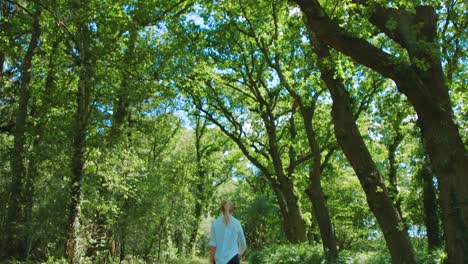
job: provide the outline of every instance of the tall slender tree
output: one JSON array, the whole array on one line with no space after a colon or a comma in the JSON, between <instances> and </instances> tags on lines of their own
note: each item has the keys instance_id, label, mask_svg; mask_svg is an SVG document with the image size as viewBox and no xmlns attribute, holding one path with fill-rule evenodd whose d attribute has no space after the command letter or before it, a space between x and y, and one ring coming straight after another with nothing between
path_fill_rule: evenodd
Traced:
<instances>
[{"instance_id":1,"label":"tall slender tree","mask_svg":"<svg viewBox=\"0 0 468 264\"><path fill-rule=\"evenodd\" d=\"M89 119L90 99L94 83L96 58L93 52L92 32L88 24L87 17L88 7L86 1L76 0L73 6L75 9L75 15L74 20L76 24L76 31L73 41L78 54L74 54L78 73L78 85L76 93L76 107L75 118L73 126L72 159L71 157L72 178L70 182L71 194L71 199L68 210L68 221L67 234L68 238L67 245L67 255L69 263L79 263L81 258L82 252L81 238L79 233L80 229L81 206L82 200L82 183L84 176L84 171L87 129Z\"/></svg>"},{"instance_id":2,"label":"tall slender tree","mask_svg":"<svg viewBox=\"0 0 468 264\"><path fill-rule=\"evenodd\" d=\"M13 130L14 141L14 145L11 156L11 166L13 178L10 185L10 198L8 206L7 225L7 237L8 244L7 255L17 258L22 259L26 258L27 240L26 214L25 210L28 194L26 188L28 173L26 170L26 151L25 147L26 141L26 129L28 117L28 107L31 94L31 89L30 85L32 74L32 64L35 51L39 44L40 30L40 17L43 10L39 7L35 7L32 24L30 41L21 65L20 71L21 77L20 81L19 104L18 110L16 115L15 126Z\"/></svg>"}]
</instances>

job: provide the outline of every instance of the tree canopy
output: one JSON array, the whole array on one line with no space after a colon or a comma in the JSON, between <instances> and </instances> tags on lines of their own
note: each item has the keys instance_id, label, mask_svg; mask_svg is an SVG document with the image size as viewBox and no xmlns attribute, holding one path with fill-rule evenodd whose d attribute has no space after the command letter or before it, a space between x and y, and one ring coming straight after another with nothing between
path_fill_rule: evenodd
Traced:
<instances>
[{"instance_id":1,"label":"tree canopy","mask_svg":"<svg viewBox=\"0 0 468 264\"><path fill-rule=\"evenodd\" d=\"M165 0L6 0L0 2L0 228L0 261L54 263L207 263L211 220L219 215L219 202L228 198L236 204L234 214L243 224L249 248L242 263L468 263L468 123L466 2L455 0L430 1L302 0Z\"/></svg>"}]
</instances>

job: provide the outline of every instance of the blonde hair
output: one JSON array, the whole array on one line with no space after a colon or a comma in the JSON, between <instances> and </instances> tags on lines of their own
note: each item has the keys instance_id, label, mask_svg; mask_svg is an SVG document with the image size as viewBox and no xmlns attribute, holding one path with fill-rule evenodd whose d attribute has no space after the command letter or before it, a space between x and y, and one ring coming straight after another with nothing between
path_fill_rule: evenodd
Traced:
<instances>
[{"instance_id":1,"label":"blonde hair","mask_svg":"<svg viewBox=\"0 0 468 264\"><path fill-rule=\"evenodd\" d=\"M223 212L224 218L224 222L226 226L228 226L230 221L230 215L233 211L234 210L234 206L232 202L229 200L223 200L220 207L220 211Z\"/></svg>"}]
</instances>

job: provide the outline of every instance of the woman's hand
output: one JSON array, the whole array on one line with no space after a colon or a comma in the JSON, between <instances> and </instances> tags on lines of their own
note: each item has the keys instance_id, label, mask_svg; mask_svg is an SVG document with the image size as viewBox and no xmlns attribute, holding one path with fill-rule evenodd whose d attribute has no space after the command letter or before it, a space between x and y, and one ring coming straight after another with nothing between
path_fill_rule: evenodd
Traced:
<instances>
[{"instance_id":1,"label":"woman's hand","mask_svg":"<svg viewBox=\"0 0 468 264\"><path fill-rule=\"evenodd\" d=\"M215 257L214 257L215 255L216 247L212 246L210 248L210 259L209 264L213 264L215 263L215 259L214 261Z\"/></svg>"}]
</instances>

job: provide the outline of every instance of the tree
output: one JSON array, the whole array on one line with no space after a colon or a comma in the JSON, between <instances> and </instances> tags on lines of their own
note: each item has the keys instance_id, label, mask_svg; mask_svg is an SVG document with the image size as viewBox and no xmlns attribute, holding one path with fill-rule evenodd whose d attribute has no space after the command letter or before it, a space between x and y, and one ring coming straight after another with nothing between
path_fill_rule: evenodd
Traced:
<instances>
[{"instance_id":1,"label":"tree","mask_svg":"<svg viewBox=\"0 0 468 264\"><path fill-rule=\"evenodd\" d=\"M414 6L415 12L411 12L403 7L397 8L386 7L378 3L372 3L365 1L355 3L364 5L369 15L365 19L376 27L377 31L383 33L398 44L400 49L407 52L408 58L402 59L370 44L364 37L356 36L348 30L340 27L336 21L332 20L325 10L318 1L314 0L309 1L297 0L306 20L307 27L315 33L320 41L349 56L359 63L364 65L395 81L399 91L407 96L418 115L418 122L427 152L431 160L434 171L438 178L441 197L440 201L443 214L443 222L446 245L450 263L462 263L468 261L468 234L466 230L468 223L468 206L465 201L468 200L468 187L466 173L468 164L466 150L456 125L453 119L453 112L446 81L442 67L437 34L437 15L433 6Z\"/></svg>"},{"instance_id":2,"label":"tree","mask_svg":"<svg viewBox=\"0 0 468 264\"><path fill-rule=\"evenodd\" d=\"M29 181L25 163L25 156L26 152L25 147L25 130L28 117L28 106L31 93L31 87L30 89L32 63L36 48L39 44L40 30L40 17L43 10L37 6L33 16L33 23L31 29L31 35L29 44L20 68L20 82L19 105L13 130L14 142L14 147L11 154L11 166L13 179L10 186L10 198L8 206L7 225L8 244L7 255L21 259L26 259L27 234L26 230L27 220L27 213L25 209L28 197L26 186Z\"/></svg>"},{"instance_id":3,"label":"tree","mask_svg":"<svg viewBox=\"0 0 468 264\"><path fill-rule=\"evenodd\" d=\"M196 166L193 184L193 192L195 200L194 213L194 222L189 241L187 246L189 251L193 254L199 234L199 227L203 217L207 212L209 202L217 187L223 184L231 178L234 174L235 164L239 160L235 160L230 161L227 157L233 148L227 138L217 130L208 127L209 123L206 119L202 118L199 112L195 110L192 118L194 123L195 166Z\"/></svg>"},{"instance_id":4,"label":"tree","mask_svg":"<svg viewBox=\"0 0 468 264\"><path fill-rule=\"evenodd\" d=\"M284 230L289 241L294 242L302 242L306 240L305 226L298 200L298 195L294 189L293 175L297 166L306 161L307 157L299 153L295 155L285 157L281 150L288 146L288 141L281 138L289 133L288 122L281 121L293 119L295 113L288 97L281 93L281 89L277 87L273 88L266 85L270 73L264 73L266 66L261 58L256 58L256 49L247 42L225 42L226 51L219 45L211 47L223 52L218 56L214 53L206 54L208 60L219 61L218 69L211 69L203 62L195 69L198 71L190 71L181 77L191 82L182 84L177 87L186 93L206 119L213 123L234 142L244 154L263 174L271 182L273 190L275 191L284 221ZM225 25L219 25L219 28L214 28L212 34L224 34ZM225 71L224 75L218 76L214 71ZM188 44L197 47L194 40L189 40ZM178 67L192 68L178 63ZM224 58L232 56L232 60L222 60ZM288 148L294 147L290 143Z\"/></svg>"},{"instance_id":5,"label":"tree","mask_svg":"<svg viewBox=\"0 0 468 264\"><path fill-rule=\"evenodd\" d=\"M237 30L255 43L265 62L277 76L281 85L291 96L294 102L294 106L299 112L302 119L307 141L313 162L308 170L308 185L306 192L313 206L314 215L318 223L325 253L329 261L334 261L338 255L337 243L332 224L325 196L322 190L321 183L322 172L334 150L330 148L324 161L322 163L322 150L313 121L320 92L305 83L309 81L311 73L307 73L303 76L293 76L294 69L304 73L308 67L303 60L305 52L300 41L294 39L294 34L300 34L301 27L286 11L288 7L274 0L267 9L272 17L263 16L260 23L271 24L270 39L262 33L263 24L257 25L258 21L252 19L252 15L248 13L246 6L240 0L239 4L242 10L242 14L246 21L246 25L242 26L233 21ZM298 133L294 119L290 119L290 131L292 144L296 144ZM290 148L290 156L296 155L294 148ZM326 140L330 139L332 133L328 133Z\"/></svg>"},{"instance_id":6,"label":"tree","mask_svg":"<svg viewBox=\"0 0 468 264\"><path fill-rule=\"evenodd\" d=\"M347 158L353 167L355 172L358 177L365 192L369 206L376 218L383 233L392 258L392 263L417 263L412 246L403 224L402 220L395 207L381 176L369 151L364 142L356 125L354 116L351 109L350 99L341 79L335 76L335 67L331 56L327 46L315 38L311 38L312 44L319 60L319 66L321 70L321 76L328 88L333 99L333 106L332 113L334 124L335 136Z\"/></svg>"},{"instance_id":7,"label":"tree","mask_svg":"<svg viewBox=\"0 0 468 264\"><path fill-rule=\"evenodd\" d=\"M81 1L75 1L77 12L75 18L77 31L75 35L74 44L78 53L75 59L77 64L79 77L76 95L76 108L73 135L73 150L71 162L72 174L72 178L70 183L71 189L71 202L68 210L68 222L67 233L68 235L67 248L68 263L79 263L81 255L80 240L79 234L80 224L82 196L82 184L84 172L86 141L87 129L89 118L90 99L94 83L95 72L96 56L93 52L93 44L89 40L93 38L91 30L88 26L88 21L79 18L84 15L88 12L88 7L86 3Z\"/></svg>"},{"instance_id":8,"label":"tree","mask_svg":"<svg viewBox=\"0 0 468 264\"><path fill-rule=\"evenodd\" d=\"M289 241L294 242L304 242L306 238L305 226L302 218L297 196L295 192L291 177L294 170L291 170L286 174L279 148L278 130L283 129L287 129L287 127L277 128L276 121L281 117L275 115L272 108L274 101L268 101L260 95L259 87L250 87L253 96L261 96L256 99L261 100L264 105L260 107L267 111L261 118L265 127L267 136L267 145L254 135L249 135L247 140L238 136L243 134L243 125L237 121L238 117L232 116L231 111L223 104L211 85L207 84L207 88L211 94L213 102L210 106L222 111L222 115L229 116L227 124L223 124L211 110L207 109L200 103L203 99L190 92L189 93L194 102L197 107L209 120L215 124L234 141L248 159L264 173L265 177L270 181L275 192L284 218L284 230ZM294 167L305 159L298 159L294 156L289 160L290 164L287 166ZM263 159L271 160L271 164L264 163ZM251 146L254 148L253 153L247 146ZM257 126L262 123L252 125ZM261 150L259 147L266 148ZM295 118L293 114L291 118ZM258 157L259 153L262 157Z\"/></svg>"}]
</instances>

